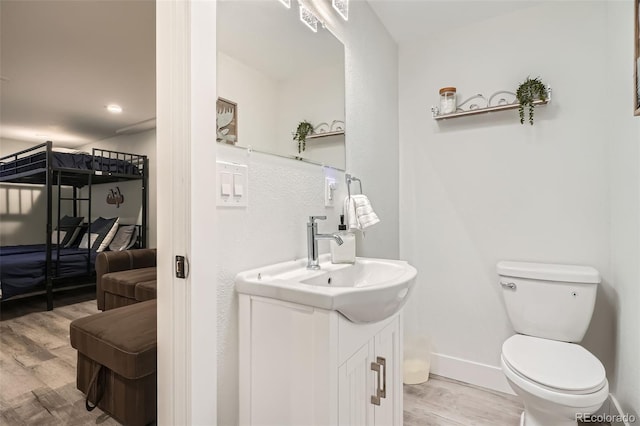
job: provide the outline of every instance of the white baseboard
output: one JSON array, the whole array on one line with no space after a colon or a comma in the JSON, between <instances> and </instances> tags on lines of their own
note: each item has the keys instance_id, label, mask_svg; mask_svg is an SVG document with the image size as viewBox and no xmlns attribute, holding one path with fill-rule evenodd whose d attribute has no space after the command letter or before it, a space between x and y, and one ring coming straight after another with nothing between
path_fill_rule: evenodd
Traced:
<instances>
[{"instance_id":1,"label":"white baseboard","mask_svg":"<svg viewBox=\"0 0 640 426\"><path fill-rule=\"evenodd\" d=\"M634 416L623 412L616 398L611 394L610 394L600 409L593 414L593 420L596 421L604 422L613 426L631 426L631 423L635 423L637 420Z\"/></svg>"},{"instance_id":2,"label":"white baseboard","mask_svg":"<svg viewBox=\"0 0 640 426\"><path fill-rule=\"evenodd\" d=\"M609 405L609 411L608 411L612 418L611 422L611 426L630 426L630 423L625 420L625 418L628 418L622 410L616 398L610 393L608 401Z\"/></svg>"},{"instance_id":3,"label":"white baseboard","mask_svg":"<svg viewBox=\"0 0 640 426\"><path fill-rule=\"evenodd\" d=\"M515 395L513 391L510 387L500 367L493 366L459 358L437 353L431 353L431 372L438 375L482 387L493 390Z\"/></svg>"}]
</instances>

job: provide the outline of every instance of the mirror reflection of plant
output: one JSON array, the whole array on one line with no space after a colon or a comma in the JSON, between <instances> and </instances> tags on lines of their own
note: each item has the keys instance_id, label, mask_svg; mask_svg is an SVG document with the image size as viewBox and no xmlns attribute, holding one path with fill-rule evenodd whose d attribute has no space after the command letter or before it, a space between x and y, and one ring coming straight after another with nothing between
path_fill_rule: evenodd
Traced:
<instances>
[{"instance_id":1,"label":"mirror reflection of plant","mask_svg":"<svg viewBox=\"0 0 640 426\"><path fill-rule=\"evenodd\" d=\"M534 110L535 106L534 101L538 100L545 101L547 100L547 89L545 84L539 78L532 78L528 77L518 88L516 93L516 97L520 105L519 110L520 121L523 125L525 120L524 113L525 108L528 108L528 114L529 122L532 126L534 122Z\"/></svg>"},{"instance_id":2,"label":"mirror reflection of plant","mask_svg":"<svg viewBox=\"0 0 640 426\"><path fill-rule=\"evenodd\" d=\"M295 132L292 139L298 142L298 153L303 152L306 148L306 137L314 132L314 129L312 124L306 120L304 120L299 123Z\"/></svg>"}]
</instances>

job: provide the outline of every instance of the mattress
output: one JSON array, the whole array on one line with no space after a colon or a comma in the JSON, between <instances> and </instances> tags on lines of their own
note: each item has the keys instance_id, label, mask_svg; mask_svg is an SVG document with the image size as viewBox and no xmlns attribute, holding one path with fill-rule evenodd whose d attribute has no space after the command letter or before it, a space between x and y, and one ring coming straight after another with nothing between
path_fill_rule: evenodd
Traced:
<instances>
[{"instance_id":1,"label":"mattress","mask_svg":"<svg viewBox=\"0 0 640 426\"><path fill-rule=\"evenodd\" d=\"M0 278L1 296L3 300L39 289L45 283L46 261L46 245L28 245L24 246L10 246L0 247ZM69 278L87 275L87 258L89 258L89 271L93 272L95 268L95 259L98 254L94 251L88 252L87 249L69 248L63 248L60 252L60 259L57 261L57 249L52 250L53 278Z\"/></svg>"}]
</instances>

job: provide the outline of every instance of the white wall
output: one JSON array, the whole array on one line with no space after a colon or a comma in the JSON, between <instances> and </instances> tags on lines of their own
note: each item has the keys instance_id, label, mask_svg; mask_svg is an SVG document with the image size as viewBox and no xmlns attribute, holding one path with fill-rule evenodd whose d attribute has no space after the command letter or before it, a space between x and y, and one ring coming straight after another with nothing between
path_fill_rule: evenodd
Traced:
<instances>
[{"instance_id":1,"label":"white wall","mask_svg":"<svg viewBox=\"0 0 640 426\"><path fill-rule=\"evenodd\" d=\"M616 309L616 322L613 330L615 354L615 362L608 374L611 379L611 391L620 403L623 412L639 415L640 410L640 316L638 306L640 302L640 152L638 145L640 138L640 117L632 117L633 51L633 2L608 2L608 22L606 63L609 64L607 78L608 113L605 122L610 132L606 139L609 150L609 164L611 188L610 208L611 214L611 271L610 280L613 286L612 303Z\"/></svg>"},{"instance_id":2,"label":"white wall","mask_svg":"<svg viewBox=\"0 0 640 426\"><path fill-rule=\"evenodd\" d=\"M157 186L156 143L156 131L154 129L130 135L123 135L91 143L80 148L90 153L93 148L98 148L141 155L147 155L149 164L148 195L148 247L156 247L157 236L156 215ZM92 215L94 219L100 216L107 217L121 217L120 224L132 224L141 223L141 181L128 181L115 183L96 185L92 186ZM110 189L120 188L125 197L125 203L119 207L106 203L106 197Z\"/></svg>"},{"instance_id":3,"label":"white wall","mask_svg":"<svg viewBox=\"0 0 640 426\"><path fill-rule=\"evenodd\" d=\"M364 193L368 196L381 222L368 230L365 238L357 237L357 252L359 256L387 258L399 258L399 189L398 92L398 47L369 5L363 1L350 2L349 21L341 26L337 34L345 41L346 87L346 110L347 142L346 147L347 171L362 179ZM331 18L341 23L341 19L330 9Z\"/></svg>"},{"instance_id":4,"label":"white wall","mask_svg":"<svg viewBox=\"0 0 640 426\"><path fill-rule=\"evenodd\" d=\"M46 198L46 191L43 185L32 185L4 183L0 187L0 245L44 244L46 240L46 213L47 209ZM39 144L7 139L0 139L0 157L18 152L32 147ZM57 190L53 191L53 223L57 223ZM71 202L64 202L62 206L61 215L72 215L72 209ZM67 193L63 192L64 196L71 196L71 190Z\"/></svg>"},{"instance_id":5,"label":"white wall","mask_svg":"<svg viewBox=\"0 0 640 426\"><path fill-rule=\"evenodd\" d=\"M9 155L22 150L28 149L39 144L39 143L26 142L12 139L0 138L0 157L5 157L3 156Z\"/></svg>"},{"instance_id":6,"label":"white wall","mask_svg":"<svg viewBox=\"0 0 640 426\"><path fill-rule=\"evenodd\" d=\"M521 260L592 265L604 276L592 325L583 344L603 361L611 377L614 346L615 308L609 263L609 172L606 160L610 142L604 113L612 102L605 87L606 73L607 6L605 2L549 2L539 6L400 46L400 206L401 257L415 265L419 271L416 291L406 309L406 334L424 334L432 337L435 371L453 377L468 368L460 379L506 390L498 365L502 342L512 333L503 305L495 268L498 260ZM438 102L438 88L455 85L462 100L477 93L489 95L498 90L513 90L528 76L539 76L554 89L552 104L536 109L535 126L519 125L517 110L436 122L431 118L430 107Z\"/></svg>"},{"instance_id":7,"label":"white wall","mask_svg":"<svg viewBox=\"0 0 640 426\"><path fill-rule=\"evenodd\" d=\"M218 96L229 100L238 104L238 145L244 147L251 146L256 149L268 152L278 152L277 129L277 115L278 82L274 79L218 50L217 61L217 78Z\"/></svg>"},{"instance_id":8,"label":"white wall","mask_svg":"<svg viewBox=\"0 0 640 426\"><path fill-rule=\"evenodd\" d=\"M218 280L218 425L237 425L238 398L237 299L233 287L233 279L236 273L257 266L306 256L306 222L309 215L326 213L329 220L320 222L319 228L322 232L336 230L341 208L324 208L323 185L324 173L335 173L334 169L329 169L281 158L218 145L217 160L249 164L249 208L232 210L217 208L218 233L216 240L219 269ZM397 55L396 46L367 3L358 1L351 4L351 15L348 24L327 19L345 45L346 57L346 120L348 124L347 149L347 166L363 179L365 189L382 221L368 232L365 241L359 247L360 254L391 258L398 256L398 225L397 182L398 178L397 109ZM344 197L345 187L342 173L336 173L339 185L338 200ZM321 251L329 250L321 241ZM336 15L328 9L328 17Z\"/></svg>"}]
</instances>

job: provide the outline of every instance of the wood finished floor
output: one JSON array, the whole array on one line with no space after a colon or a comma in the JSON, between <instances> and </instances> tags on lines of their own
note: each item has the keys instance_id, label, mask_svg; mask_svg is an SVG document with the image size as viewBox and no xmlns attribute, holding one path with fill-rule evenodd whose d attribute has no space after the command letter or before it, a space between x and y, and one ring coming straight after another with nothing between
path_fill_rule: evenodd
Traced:
<instances>
[{"instance_id":1,"label":"wood finished floor","mask_svg":"<svg viewBox=\"0 0 640 426\"><path fill-rule=\"evenodd\" d=\"M415 385L404 385L404 426L519 426L523 407L518 397L503 393L488 390L439 376L432 375L426 383Z\"/></svg>"},{"instance_id":2,"label":"wood finished floor","mask_svg":"<svg viewBox=\"0 0 640 426\"><path fill-rule=\"evenodd\" d=\"M443 377L432 375L426 383L415 385L404 385L404 426L519 426L523 405L517 396L489 390ZM611 426L607 423L600 423L594 422L586 423L578 422L582 426Z\"/></svg>"},{"instance_id":3,"label":"wood finished floor","mask_svg":"<svg viewBox=\"0 0 640 426\"><path fill-rule=\"evenodd\" d=\"M76 350L71 347L69 341L69 325L72 320L98 312L94 294L85 292L72 292L56 298L54 311L46 311L45 299L41 297L5 302L0 306L0 425L84 425L97 424L105 426L120 424L97 408L91 412L85 410L84 395L76 389L75 379L76 363Z\"/></svg>"},{"instance_id":4,"label":"wood finished floor","mask_svg":"<svg viewBox=\"0 0 640 426\"><path fill-rule=\"evenodd\" d=\"M69 345L69 324L72 320L98 312L94 294L81 291L56 296L55 310L44 311L44 298L35 298L3 303L0 307L0 425L100 425L109 426L120 424L97 408L91 412L87 412L84 405L84 395L75 388L76 351ZM518 426L522 405L516 396L488 390L441 377L433 376L425 384L404 386L404 426Z\"/></svg>"}]
</instances>

